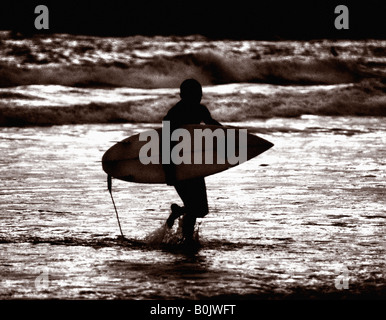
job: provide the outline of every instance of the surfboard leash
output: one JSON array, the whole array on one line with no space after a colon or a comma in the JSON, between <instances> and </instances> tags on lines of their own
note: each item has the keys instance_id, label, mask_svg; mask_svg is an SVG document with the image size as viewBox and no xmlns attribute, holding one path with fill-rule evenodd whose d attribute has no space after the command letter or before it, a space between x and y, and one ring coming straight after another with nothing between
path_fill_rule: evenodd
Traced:
<instances>
[{"instance_id":1,"label":"surfboard leash","mask_svg":"<svg viewBox=\"0 0 386 320\"><path fill-rule=\"evenodd\" d=\"M110 194L115 211L118 223L118 224L122 238L125 238L122 231L121 226L117 209L115 203L112 193L112 177L109 175L107 175L107 180L108 190Z\"/></svg>"}]
</instances>

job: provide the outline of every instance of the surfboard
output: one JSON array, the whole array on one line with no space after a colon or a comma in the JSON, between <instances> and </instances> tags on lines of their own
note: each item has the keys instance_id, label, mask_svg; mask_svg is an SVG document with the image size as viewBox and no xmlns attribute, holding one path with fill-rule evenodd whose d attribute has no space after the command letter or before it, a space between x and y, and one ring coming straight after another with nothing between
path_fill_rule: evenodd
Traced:
<instances>
[{"instance_id":1,"label":"surfboard","mask_svg":"<svg viewBox=\"0 0 386 320\"><path fill-rule=\"evenodd\" d=\"M136 134L117 143L107 150L102 157L102 167L107 174L117 179L125 181L141 183L165 183L165 176L163 164L170 154L175 158L179 157L181 163L175 165L175 172L177 181L212 175L236 166L255 157L271 148L274 144L262 138L248 132L244 129L223 126L207 125L186 125L181 128L183 133L178 141L174 142L165 153L165 140L161 138L166 136L164 129L160 128ZM202 136L203 132L208 135L208 139ZM232 146L234 152L229 152ZM150 140L152 136L154 141ZM238 158L242 160L237 162Z\"/></svg>"}]
</instances>

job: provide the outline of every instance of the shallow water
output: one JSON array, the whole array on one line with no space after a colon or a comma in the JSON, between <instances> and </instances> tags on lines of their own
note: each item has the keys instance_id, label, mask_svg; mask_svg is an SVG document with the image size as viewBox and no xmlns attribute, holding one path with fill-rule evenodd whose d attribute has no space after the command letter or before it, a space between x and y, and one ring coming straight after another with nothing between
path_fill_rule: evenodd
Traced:
<instances>
[{"instance_id":1,"label":"shallow water","mask_svg":"<svg viewBox=\"0 0 386 320\"><path fill-rule=\"evenodd\" d=\"M222 296L243 297L281 297L303 292L318 294L342 294L385 293L386 154L386 126L383 118L328 117L304 116L296 119L275 118L268 120L231 124L245 127L275 144L273 148L256 158L228 171L206 178L210 210L209 216L199 220L199 248L195 251L186 251L176 245L148 243L149 236L162 233L164 220L168 217L170 202L180 202L173 188L162 185L132 184L113 180L113 192L126 241L121 238L100 160L104 151L114 143L132 134L157 125L148 124L70 125L45 127L1 128L0 191L0 298L116 299L167 299L182 298L197 299ZM349 289L337 289L335 284L346 282ZM177 226L167 235L178 236Z\"/></svg>"}]
</instances>

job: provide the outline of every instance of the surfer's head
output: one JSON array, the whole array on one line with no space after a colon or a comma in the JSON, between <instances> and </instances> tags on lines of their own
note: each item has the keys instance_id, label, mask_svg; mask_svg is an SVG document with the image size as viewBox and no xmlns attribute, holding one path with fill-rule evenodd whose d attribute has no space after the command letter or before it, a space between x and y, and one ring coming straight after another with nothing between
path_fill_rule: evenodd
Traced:
<instances>
[{"instance_id":1,"label":"surfer's head","mask_svg":"<svg viewBox=\"0 0 386 320\"><path fill-rule=\"evenodd\" d=\"M180 95L181 99L185 101L198 103L201 101L202 95L202 89L201 85L197 80L193 79L188 79L184 81L183 81L180 87Z\"/></svg>"}]
</instances>

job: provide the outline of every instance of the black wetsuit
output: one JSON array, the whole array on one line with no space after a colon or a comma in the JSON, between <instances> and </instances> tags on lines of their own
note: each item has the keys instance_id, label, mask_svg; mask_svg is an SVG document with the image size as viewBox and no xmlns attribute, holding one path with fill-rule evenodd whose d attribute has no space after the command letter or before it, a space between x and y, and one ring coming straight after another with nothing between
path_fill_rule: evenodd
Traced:
<instances>
[{"instance_id":1,"label":"black wetsuit","mask_svg":"<svg viewBox=\"0 0 386 320\"><path fill-rule=\"evenodd\" d=\"M192 218L203 217L208 213L208 205L205 181L203 177L179 181L173 183L174 187L184 203L186 214L190 215ZM198 103L187 102L182 100L169 110L163 121L170 121L171 132L176 129L184 125L193 124L199 124L203 121L205 124L222 125L212 118L210 112L205 106ZM166 175L173 175L174 165L164 165L164 168Z\"/></svg>"}]
</instances>

